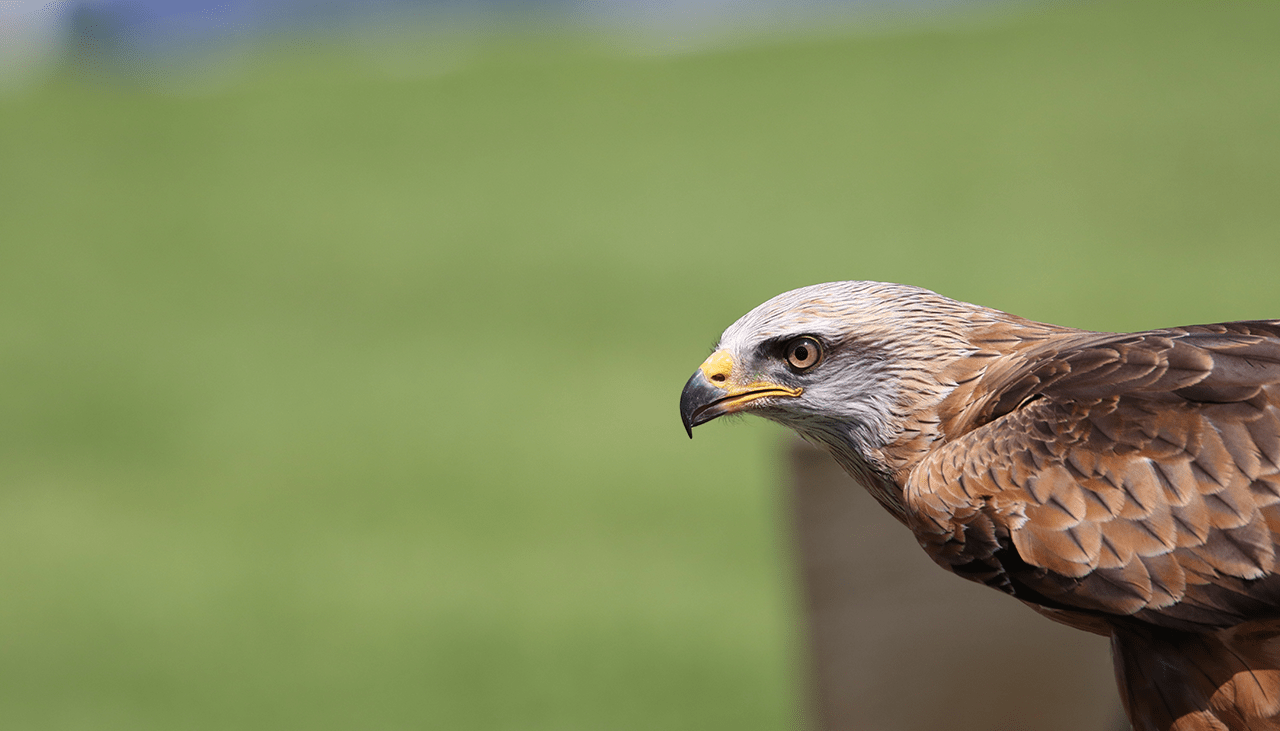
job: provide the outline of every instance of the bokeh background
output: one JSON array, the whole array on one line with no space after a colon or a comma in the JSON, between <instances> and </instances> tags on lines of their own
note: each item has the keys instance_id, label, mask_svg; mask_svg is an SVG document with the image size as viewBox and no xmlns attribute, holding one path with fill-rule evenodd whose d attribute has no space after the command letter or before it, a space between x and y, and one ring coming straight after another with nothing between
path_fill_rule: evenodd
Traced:
<instances>
[{"instance_id":1,"label":"bokeh background","mask_svg":"<svg viewBox=\"0 0 1280 731\"><path fill-rule=\"evenodd\" d=\"M545 4L309 6L281 3L0 3L0 453L0 718L11 729L789 730L803 722L801 614L782 484L783 433L754 419L714 424L686 439L675 408L680 388L722 329L748 308L785 289L831 279L897 280L1045 321L1109 331L1280 315L1280 4L1195 2L851 3Z\"/></svg>"}]
</instances>

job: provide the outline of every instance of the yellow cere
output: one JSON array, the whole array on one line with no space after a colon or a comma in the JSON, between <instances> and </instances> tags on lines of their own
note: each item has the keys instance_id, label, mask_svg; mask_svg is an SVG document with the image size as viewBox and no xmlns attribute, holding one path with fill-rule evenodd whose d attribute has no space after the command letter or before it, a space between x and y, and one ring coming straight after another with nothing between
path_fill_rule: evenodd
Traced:
<instances>
[{"instance_id":1,"label":"yellow cere","mask_svg":"<svg viewBox=\"0 0 1280 731\"><path fill-rule=\"evenodd\" d=\"M731 354L724 350L718 350L706 359L700 367L705 378L713 385L720 388L728 388L734 363Z\"/></svg>"}]
</instances>

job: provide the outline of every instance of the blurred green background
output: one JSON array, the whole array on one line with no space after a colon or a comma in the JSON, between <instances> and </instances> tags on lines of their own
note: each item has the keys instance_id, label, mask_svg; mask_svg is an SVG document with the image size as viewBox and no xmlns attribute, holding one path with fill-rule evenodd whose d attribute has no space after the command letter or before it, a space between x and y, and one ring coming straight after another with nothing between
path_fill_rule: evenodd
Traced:
<instances>
[{"instance_id":1,"label":"blurred green background","mask_svg":"<svg viewBox=\"0 0 1280 731\"><path fill-rule=\"evenodd\" d=\"M802 722L800 617L780 482L781 432L754 419L706 426L690 444L676 414L677 393L722 329L748 308L787 288L836 279L889 279L1066 326L1119 330L1280 315L1280 43L1280 4L1196 2L1028 5L920 24L857 25L670 55L629 53L587 34L504 33L424 75L389 74L367 59L321 44L269 53L237 80L203 94L175 95L66 74L0 99L0 709L8 729L789 729Z\"/></svg>"}]
</instances>

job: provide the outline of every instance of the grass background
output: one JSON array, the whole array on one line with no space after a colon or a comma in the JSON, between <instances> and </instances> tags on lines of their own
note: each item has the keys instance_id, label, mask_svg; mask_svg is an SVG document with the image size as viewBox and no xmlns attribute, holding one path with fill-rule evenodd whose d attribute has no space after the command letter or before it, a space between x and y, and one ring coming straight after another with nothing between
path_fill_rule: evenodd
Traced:
<instances>
[{"instance_id":1,"label":"grass background","mask_svg":"<svg viewBox=\"0 0 1280 731\"><path fill-rule=\"evenodd\" d=\"M519 35L486 41L462 62L422 75L386 74L366 58L330 47L274 54L211 94L176 96L68 75L0 101L0 713L9 729L784 729L798 724L798 614L779 484L779 431L753 421L708 426L689 444L676 416L678 391L722 328L765 297L811 282L853 278L904 281L1041 320L1114 330L1280 315L1280 53L1280 4L1193 2L1037 5L950 25L845 30L670 56L626 54L590 38Z\"/></svg>"}]
</instances>

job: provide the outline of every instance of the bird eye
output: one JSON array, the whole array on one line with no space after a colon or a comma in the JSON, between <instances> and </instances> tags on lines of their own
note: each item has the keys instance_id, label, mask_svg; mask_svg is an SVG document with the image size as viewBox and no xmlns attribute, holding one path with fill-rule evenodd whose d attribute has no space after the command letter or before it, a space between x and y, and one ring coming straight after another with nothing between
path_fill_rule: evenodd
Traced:
<instances>
[{"instance_id":1,"label":"bird eye","mask_svg":"<svg viewBox=\"0 0 1280 731\"><path fill-rule=\"evenodd\" d=\"M801 370L809 368L817 363L821 354L820 344L814 338L805 336L794 339L787 344L785 351L788 363L794 368Z\"/></svg>"}]
</instances>

